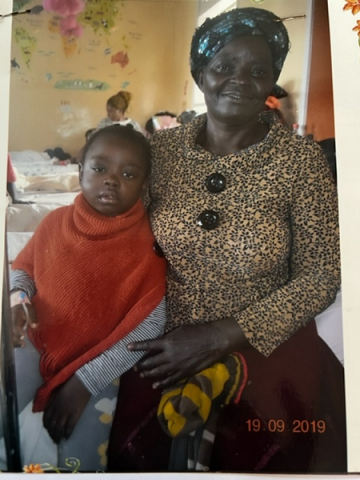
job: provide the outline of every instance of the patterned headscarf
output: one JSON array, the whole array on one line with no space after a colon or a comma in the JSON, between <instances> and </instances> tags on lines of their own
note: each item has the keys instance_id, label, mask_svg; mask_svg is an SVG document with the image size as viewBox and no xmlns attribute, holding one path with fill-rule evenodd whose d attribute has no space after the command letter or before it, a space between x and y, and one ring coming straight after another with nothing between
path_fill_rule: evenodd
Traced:
<instances>
[{"instance_id":1,"label":"patterned headscarf","mask_svg":"<svg viewBox=\"0 0 360 480\"><path fill-rule=\"evenodd\" d=\"M198 83L198 77L200 72L215 55L225 46L230 42L239 36L250 35L262 36L267 42L272 54L272 63L275 83L278 79L290 46L289 41L288 33L284 25L276 15L269 11L262 9L249 7L251 8L238 8L221 14L213 18L208 18L201 26L197 28L193 36L191 45L190 58L191 73L196 83Z\"/></svg>"}]
</instances>

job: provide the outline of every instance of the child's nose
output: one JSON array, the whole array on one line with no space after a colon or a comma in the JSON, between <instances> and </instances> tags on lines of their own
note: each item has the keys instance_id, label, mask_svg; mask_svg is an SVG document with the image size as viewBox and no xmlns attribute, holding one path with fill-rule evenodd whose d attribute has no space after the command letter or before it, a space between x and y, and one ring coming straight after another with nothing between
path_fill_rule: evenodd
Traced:
<instances>
[{"instance_id":1,"label":"child's nose","mask_svg":"<svg viewBox=\"0 0 360 480\"><path fill-rule=\"evenodd\" d=\"M104 184L108 186L119 186L120 183L118 177L113 175L108 177L104 180Z\"/></svg>"}]
</instances>

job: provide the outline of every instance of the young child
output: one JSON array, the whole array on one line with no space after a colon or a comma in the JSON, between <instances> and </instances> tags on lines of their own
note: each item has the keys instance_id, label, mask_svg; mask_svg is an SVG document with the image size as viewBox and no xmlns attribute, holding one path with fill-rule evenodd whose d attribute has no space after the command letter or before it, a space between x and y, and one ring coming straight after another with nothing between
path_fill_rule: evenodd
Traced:
<instances>
[{"instance_id":1,"label":"young child","mask_svg":"<svg viewBox=\"0 0 360 480\"><path fill-rule=\"evenodd\" d=\"M26 346L15 350L23 463L54 463L61 468L65 467L67 457L74 457L80 460L80 471L104 470L106 466L106 448L117 397L117 387L113 381L137 363L141 356L129 351L126 347L131 341L157 337L163 333L165 322L165 259L157 254L148 218L140 197L146 189L150 171L151 154L147 140L130 126L115 125L100 130L93 135L85 147L79 169L81 191L73 205L60 208L50 213L42 222L27 245L20 253L12 265L11 286L11 300L15 346ZM38 442L36 429L27 417L40 415L44 426L53 441L40 432ZM26 328L28 338L24 338Z\"/></svg>"}]
</instances>

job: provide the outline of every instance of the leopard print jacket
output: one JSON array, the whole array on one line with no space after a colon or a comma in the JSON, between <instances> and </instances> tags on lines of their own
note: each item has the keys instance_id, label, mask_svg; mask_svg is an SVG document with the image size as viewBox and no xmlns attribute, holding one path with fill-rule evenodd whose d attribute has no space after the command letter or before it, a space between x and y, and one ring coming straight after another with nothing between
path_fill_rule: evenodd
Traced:
<instances>
[{"instance_id":1,"label":"leopard print jacket","mask_svg":"<svg viewBox=\"0 0 360 480\"><path fill-rule=\"evenodd\" d=\"M313 142L291 132L278 122L271 113L264 120L270 124L268 134L261 142L234 154L221 157L206 151L196 143L197 136L206 121L206 115L199 116L190 124L158 132L152 139L153 167L150 189L150 214L152 227L157 241L168 261L167 299L168 303L168 331L180 325L209 322L230 316L237 320L249 342L266 357L278 346L333 302L340 285L340 262L337 199L336 191L329 168L319 146ZM209 210L218 214L219 226L207 230L200 225L201 213ZM217 192L210 191L206 182L211 174L222 174L225 188Z\"/></svg>"}]
</instances>

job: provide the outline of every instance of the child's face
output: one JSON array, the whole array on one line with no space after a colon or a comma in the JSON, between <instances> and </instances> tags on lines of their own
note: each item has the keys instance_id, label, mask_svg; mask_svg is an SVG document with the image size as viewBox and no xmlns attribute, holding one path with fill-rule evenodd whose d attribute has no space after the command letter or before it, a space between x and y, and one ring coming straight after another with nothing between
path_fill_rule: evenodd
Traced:
<instances>
[{"instance_id":1,"label":"child's face","mask_svg":"<svg viewBox=\"0 0 360 480\"><path fill-rule=\"evenodd\" d=\"M90 147L84 160L84 165L80 165L80 183L83 194L88 203L97 211L102 214L111 217L123 214L135 204L145 190L147 183L146 164L143 158L141 149L129 141L110 136L99 136Z\"/></svg>"}]
</instances>

